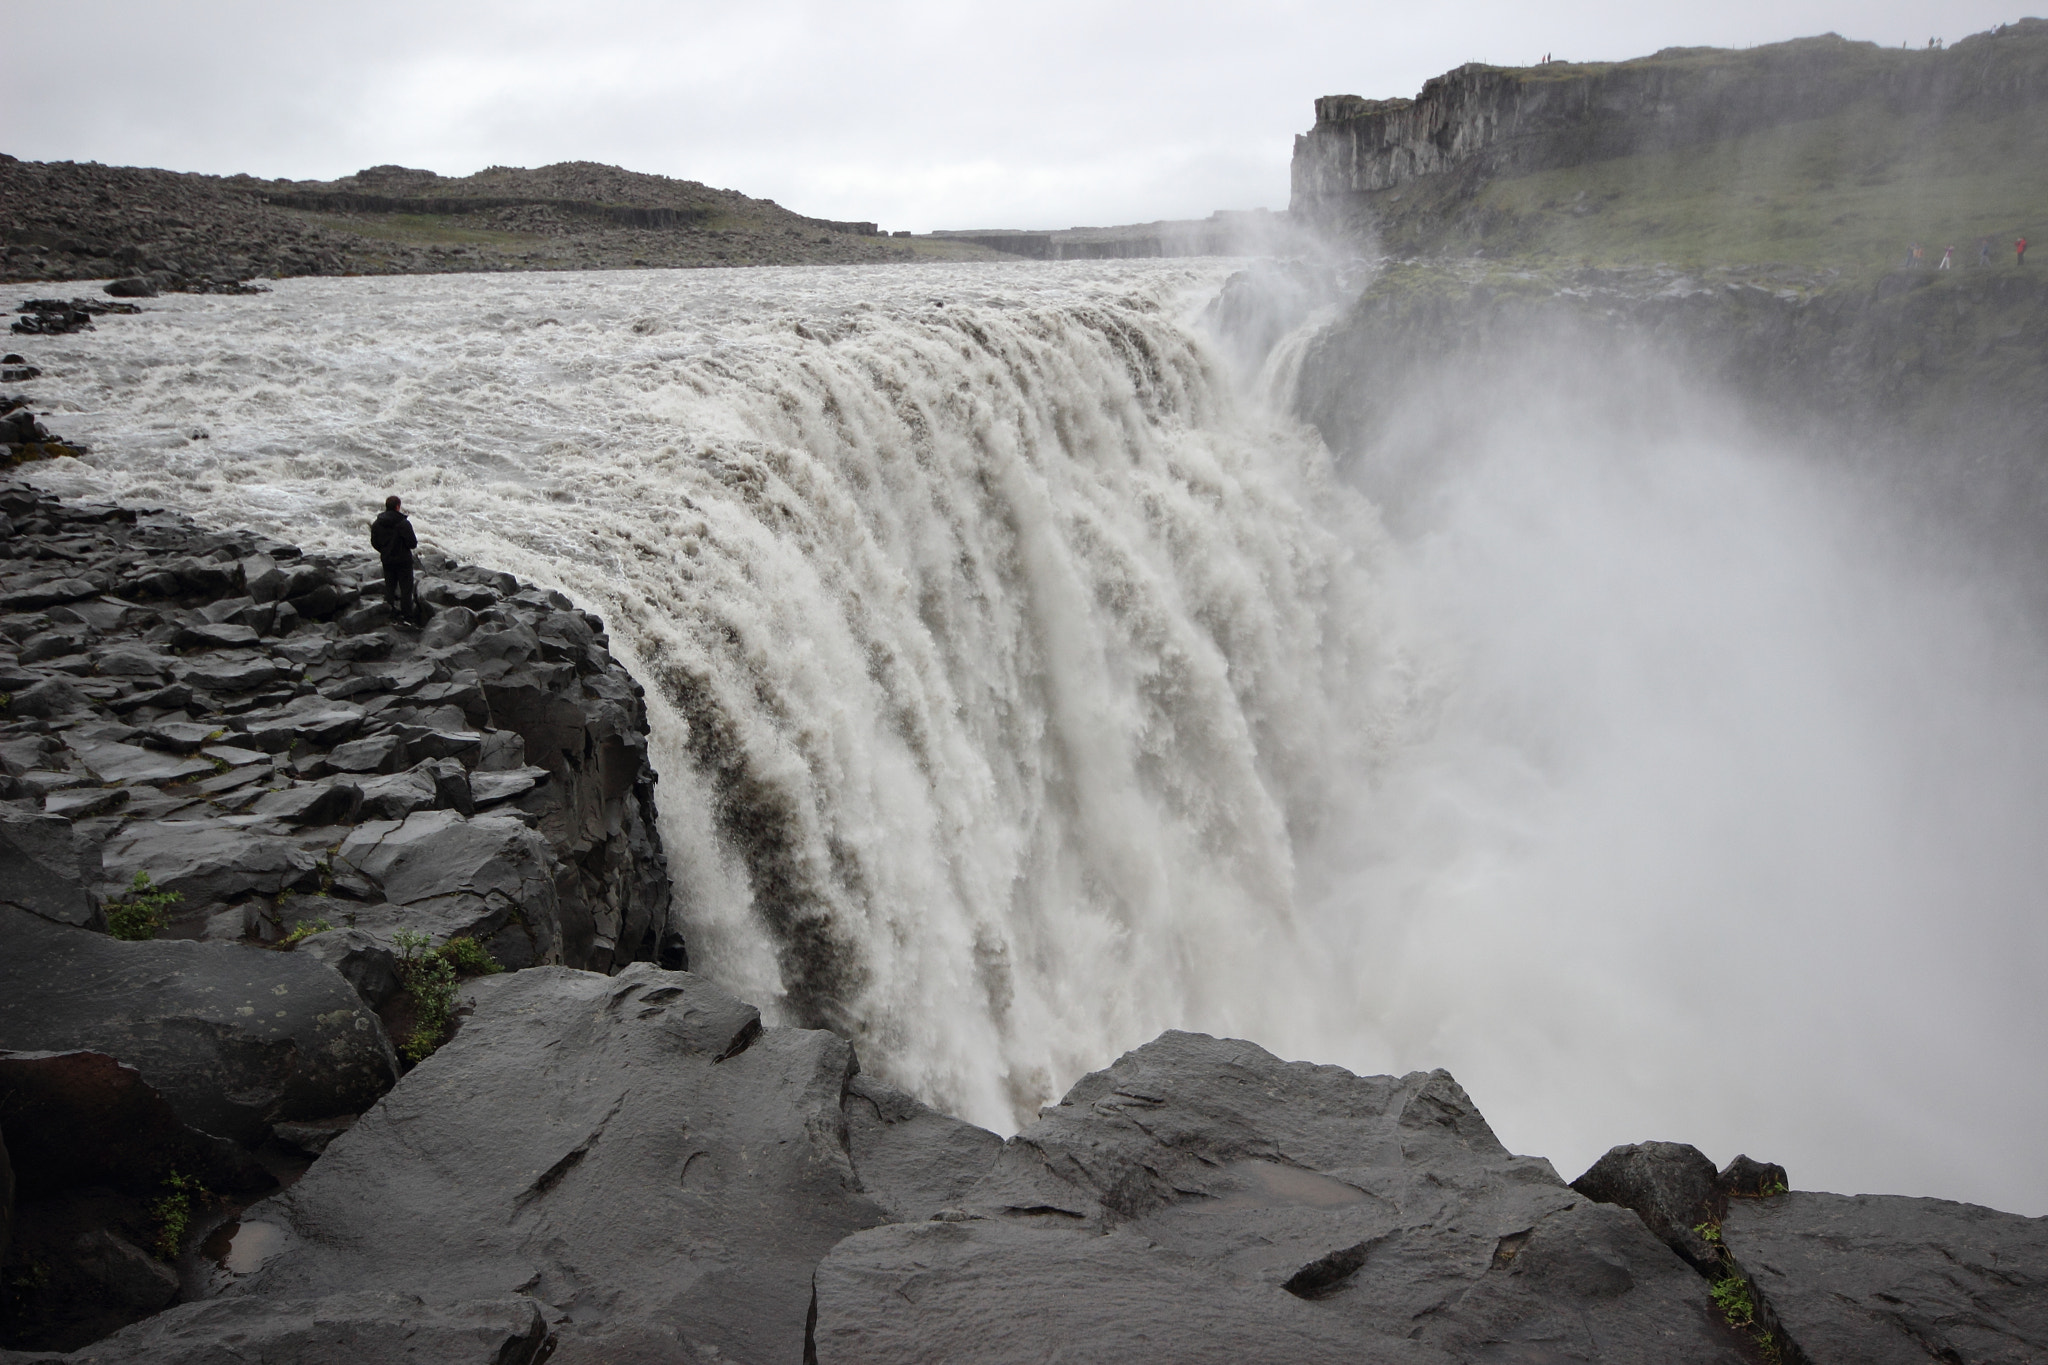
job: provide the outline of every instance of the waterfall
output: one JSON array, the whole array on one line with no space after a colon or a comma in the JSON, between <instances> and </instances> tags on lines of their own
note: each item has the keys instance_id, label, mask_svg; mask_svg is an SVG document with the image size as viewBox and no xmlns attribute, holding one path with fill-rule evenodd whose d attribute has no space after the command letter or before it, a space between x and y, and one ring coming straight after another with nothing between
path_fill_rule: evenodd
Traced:
<instances>
[{"instance_id":1,"label":"waterfall","mask_svg":"<svg viewBox=\"0 0 2048 1365\"><path fill-rule=\"evenodd\" d=\"M526 277L416 283L294 282L263 302L256 346L204 340L204 303L181 301L185 335L120 359L80 346L106 387L80 404L128 413L127 453L94 471L118 493L139 494L143 464L176 476L179 501L217 517L221 495L270 528L349 542L348 521L397 490L430 540L593 603L650 694L665 827L694 964L785 1021L840 1029L879 1071L944 1108L1007 1130L1103 1060L1170 1027L1201 1028L1312 1048L1328 967L1295 918L1296 849L1328 820L1336 788L1401 723L1409 679L1378 621L1373 578L1383 543L1369 506L1338 483L1315 435L1243 397L1190 321L1223 277L1213 266L746 273L620 280ZM203 443L146 424L188 404L211 432ZM109 410L91 434L124 444Z\"/></svg>"},{"instance_id":2,"label":"waterfall","mask_svg":"<svg viewBox=\"0 0 2048 1365\"><path fill-rule=\"evenodd\" d=\"M178 507L315 546L363 547L367 518L397 491L430 544L563 590L597 612L650 696L664 827L694 966L783 1022L834 1027L856 1040L864 1065L964 1118L1007 1131L1088 1071L1170 1026L1248 1037L1283 1055L1370 1071L1449 1066L1515 1149L1546 1154L1571 1176L1612 1143L1664 1137L1784 1162L1802 1186L1937 1193L2039 1212L2048 1197L2030 1141L2048 1117L2041 1061L2048 868L2048 647L2013 593L1893 505L1869 471L1817 465L1655 356L1590 372L1561 350L1529 373L1441 371L1384 406L1384 434L1338 461L1286 408L1330 305L1301 271L1228 289L1218 262L1084 263L287 281L262 298L177 297L36 348L50 424L98 451L34 471L50 487Z\"/></svg>"}]
</instances>

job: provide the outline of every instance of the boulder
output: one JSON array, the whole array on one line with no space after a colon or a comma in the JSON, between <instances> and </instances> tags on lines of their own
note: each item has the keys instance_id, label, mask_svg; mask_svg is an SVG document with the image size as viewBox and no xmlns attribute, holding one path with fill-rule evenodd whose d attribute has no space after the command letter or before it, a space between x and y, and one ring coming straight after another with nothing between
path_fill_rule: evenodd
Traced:
<instances>
[{"instance_id":1,"label":"boulder","mask_svg":"<svg viewBox=\"0 0 2048 1365\"><path fill-rule=\"evenodd\" d=\"M214 773L213 766L203 758L189 757L139 745L102 739L84 739L75 737L67 738L67 745L94 778L103 783L134 783L157 785Z\"/></svg>"},{"instance_id":2,"label":"boulder","mask_svg":"<svg viewBox=\"0 0 2048 1365\"><path fill-rule=\"evenodd\" d=\"M174 1169L216 1191L260 1191L276 1184L270 1175L235 1144L188 1126L138 1070L105 1053L90 1051L0 1051L0 1122L8 1134L16 1182L22 1199L40 1198L61 1191L94 1185L151 1195Z\"/></svg>"},{"instance_id":3,"label":"boulder","mask_svg":"<svg viewBox=\"0 0 2048 1365\"><path fill-rule=\"evenodd\" d=\"M299 783L264 794L250 808L250 813L294 826L339 824L351 820L364 801L361 789L351 781L331 781L314 783Z\"/></svg>"},{"instance_id":4,"label":"boulder","mask_svg":"<svg viewBox=\"0 0 2048 1365\"><path fill-rule=\"evenodd\" d=\"M360 730L366 711L360 706L344 702L335 702L315 695L292 703L277 712L250 713L229 722L245 743L273 754L289 750L296 740L322 748L341 743Z\"/></svg>"},{"instance_id":5,"label":"boulder","mask_svg":"<svg viewBox=\"0 0 2048 1365\"><path fill-rule=\"evenodd\" d=\"M91 702L76 686L60 678L46 678L19 692L14 693L5 709L9 716L19 718L53 719L89 709Z\"/></svg>"},{"instance_id":6,"label":"boulder","mask_svg":"<svg viewBox=\"0 0 2048 1365\"><path fill-rule=\"evenodd\" d=\"M449 604L437 611L432 620L420 633L419 642L422 649L443 649L462 642L476 627L476 613L465 606Z\"/></svg>"},{"instance_id":7,"label":"boulder","mask_svg":"<svg viewBox=\"0 0 2048 1365\"><path fill-rule=\"evenodd\" d=\"M58 923L93 928L103 927L98 900L92 889L102 876L99 846L75 831L71 821L56 815L0 814L0 907L12 907Z\"/></svg>"},{"instance_id":8,"label":"boulder","mask_svg":"<svg viewBox=\"0 0 2048 1365\"><path fill-rule=\"evenodd\" d=\"M812 1348L818 1363L1043 1359L1046 1342L1086 1342L1090 1358L1325 1361L1606 1360L1736 1362L1746 1357L1713 1311L1705 1284L1625 1210L1594 1203L1563 1184L1546 1161L1509 1155L1448 1073L1363 1078L1334 1067L1283 1062L1249 1043L1172 1031L1083 1080L1003 1148L992 1168L935 1220L866 1230L839 1243L818 1267Z\"/></svg>"},{"instance_id":9,"label":"boulder","mask_svg":"<svg viewBox=\"0 0 2048 1365\"><path fill-rule=\"evenodd\" d=\"M241 1215L282 1228L278 1253L236 1287L244 1303L401 1291L454 1300L529 1293L561 1311L559 1360L800 1360L814 1265L836 1241L887 1216L863 1193L845 1144L840 1100L854 1064L850 1046L831 1033L762 1027L757 1012L699 978L636 963L616 977L549 967L473 981L466 989L475 1010L456 1035L332 1145L299 1183Z\"/></svg>"},{"instance_id":10,"label":"boulder","mask_svg":"<svg viewBox=\"0 0 2048 1365\"><path fill-rule=\"evenodd\" d=\"M1718 1220L1721 1202L1717 1174L1711 1161L1690 1144L1650 1142L1613 1147L1570 1186L1599 1203L1620 1205L1635 1211L1649 1230L1696 1269L1709 1274L1719 1266L1720 1250L1697 1229Z\"/></svg>"},{"instance_id":11,"label":"boulder","mask_svg":"<svg viewBox=\"0 0 2048 1365\"><path fill-rule=\"evenodd\" d=\"M257 1140L275 1120L322 1117L366 1109L396 1077L396 1058L377 1018L335 970L310 957L231 945L185 941L122 942L6 909L0 912L0 1046L14 1050L89 1049L115 1057L139 1071L188 1125L225 1138Z\"/></svg>"},{"instance_id":12,"label":"boulder","mask_svg":"<svg viewBox=\"0 0 2048 1365\"><path fill-rule=\"evenodd\" d=\"M429 761L402 772L359 779L358 786L364 798L359 817L368 821L402 821L414 811L433 808L440 803L438 778Z\"/></svg>"},{"instance_id":13,"label":"boulder","mask_svg":"<svg viewBox=\"0 0 2048 1365\"><path fill-rule=\"evenodd\" d=\"M1810 1365L1925 1365L1929 1360L1983 1364L2048 1360L2048 1218L2031 1218L1938 1199L1794 1192L1761 1199L1731 1198L1722 1226L1723 1239L1737 1272L1746 1275L1767 1317Z\"/></svg>"},{"instance_id":14,"label":"boulder","mask_svg":"<svg viewBox=\"0 0 2048 1365\"><path fill-rule=\"evenodd\" d=\"M558 865L546 839L516 819L503 816L465 817L451 810L419 811L396 823L379 821L359 825L342 844L334 861L361 874L393 904L421 917L452 916L509 968L556 960L563 934L555 886Z\"/></svg>"},{"instance_id":15,"label":"boulder","mask_svg":"<svg viewBox=\"0 0 2048 1365\"><path fill-rule=\"evenodd\" d=\"M116 298L149 298L158 296L158 291L154 284L145 276L133 276L114 280L103 286L104 292Z\"/></svg>"},{"instance_id":16,"label":"boulder","mask_svg":"<svg viewBox=\"0 0 2048 1365\"><path fill-rule=\"evenodd\" d=\"M207 819L190 821L138 821L125 826L102 846L106 877L125 889L137 872L148 872L155 887L180 893L187 908L234 900L253 894L269 895L318 881L319 859L283 838Z\"/></svg>"},{"instance_id":17,"label":"boulder","mask_svg":"<svg viewBox=\"0 0 2048 1365\"><path fill-rule=\"evenodd\" d=\"M407 756L403 743L395 735L381 734L350 741L336 747L324 760L325 769L335 772L389 774L404 766Z\"/></svg>"},{"instance_id":18,"label":"boulder","mask_svg":"<svg viewBox=\"0 0 2048 1365\"><path fill-rule=\"evenodd\" d=\"M341 927L312 935L298 942L294 951L327 964L345 979L372 1009L380 1009L404 988L398 970L400 955L391 942L392 934L401 921L394 915L385 919L388 931L382 935L361 927ZM442 935L441 942L454 935Z\"/></svg>"},{"instance_id":19,"label":"boulder","mask_svg":"<svg viewBox=\"0 0 2048 1365\"><path fill-rule=\"evenodd\" d=\"M43 806L46 813L74 821L110 814L127 806L132 798L131 790L122 787L106 788L87 787L58 792L54 791L45 796Z\"/></svg>"}]
</instances>

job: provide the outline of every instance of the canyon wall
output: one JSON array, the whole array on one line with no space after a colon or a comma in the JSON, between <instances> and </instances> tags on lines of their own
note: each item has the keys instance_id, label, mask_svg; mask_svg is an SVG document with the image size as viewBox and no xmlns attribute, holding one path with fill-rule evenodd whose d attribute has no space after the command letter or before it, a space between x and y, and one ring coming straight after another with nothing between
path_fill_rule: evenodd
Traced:
<instances>
[{"instance_id":1,"label":"canyon wall","mask_svg":"<svg viewBox=\"0 0 2048 1365\"><path fill-rule=\"evenodd\" d=\"M1316 125L1295 140L1291 178L1291 212L1327 226L1351 226L1416 181L1438 178L1469 188L1487 179L1714 141L1789 122L1825 117L1872 98L1890 110L1937 119L1954 111L1995 112L2037 104L2048 90L2048 21L2026 19L1942 49L1885 49L1830 34L1739 51L1707 48L1670 48L1649 57L1617 63L1552 62L1526 69L1469 64L1426 82L1417 98L1374 100L1343 94L1315 100Z\"/></svg>"}]
</instances>

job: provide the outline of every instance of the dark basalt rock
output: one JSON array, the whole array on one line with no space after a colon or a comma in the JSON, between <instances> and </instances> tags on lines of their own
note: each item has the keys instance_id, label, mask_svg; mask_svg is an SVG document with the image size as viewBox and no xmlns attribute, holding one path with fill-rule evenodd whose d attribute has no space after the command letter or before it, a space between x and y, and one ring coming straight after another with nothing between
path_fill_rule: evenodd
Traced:
<instances>
[{"instance_id":1,"label":"dark basalt rock","mask_svg":"<svg viewBox=\"0 0 2048 1365\"><path fill-rule=\"evenodd\" d=\"M1443 1072L1361 1078L1337 1068L1282 1062L1249 1043L1171 1032L1084 1080L1003 1149L992 1169L934 1222L878 1228L844 1240L819 1265L813 1346L818 1362L1041 1359L1045 1341L1084 1342L1098 1358L1155 1358L1166 1341L1175 1360L1742 1360L1735 1340L1711 1313L1706 1286L1625 1211L1595 1204L1564 1186L1546 1161L1509 1155L1453 1080Z\"/></svg>"},{"instance_id":2,"label":"dark basalt rock","mask_svg":"<svg viewBox=\"0 0 2048 1365\"><path fill-rule=\"evenodd\" d=\"M337 864L354 870L420 929L441 940L460 934L477 939L503 964L514 968L559 961L564 934L556 888L560 868L545 837L509 815L466 818L452 810L418 811L399 823L373 822L355 828L334 856Z\"/></svg>"},{"instance_id":3,"label":"dark basalt rock","mask_svg":"<svg viewBox=\"0 0 2048 1365\"><path fill-rule=\"evenodd\" d=\"M529 1294L561 1312L559 1361L720 1359L795 1360L802 1354L812 1268L835 1241L888 1216L865 1192L847 1146L841 1103L855 1062L849 1045L829 1033L762 1027L757 1012L699 978L636 963L614 978L550 967L483 979L466 988L476 1010L455 1037L337 1140L297 1186L243 1213L242 1220L284 1228L283 1250L231 1291L241 1301L295 1300L343 1293L416 1292L437 1300Z\"/></svg>"},{"instance_id":4,"label":"dark basalt rock","mask_svg":"<svg viewBox=\"0 0 2048 1365\"><path fill-rule=\"evenodd\" d=\"M893 1222L927 1221L958 1202L990 1168L1004 1144L995 1134L944 1115L876 1077L860 1073L849 1080L843 1104L850 1152L865 1192L887 1212Z\"/></svg>"},{"instance_id":5,"label":"dark basalt rock","mask_svg":"<svg viewBox=\"0 0 2048 1365\"><path fill-rule=\"evenodd\" d=\"M272 1176L233 1143L193 1130L133 1069L97 1052L0 1052L0 1125L8 1133L19 1186L16 1230L0 1295L0 1343L56 1347L84 1344L169 1305L179 1293L178 1275L145 1249L155 1234L154 1204L177 1178L218 1194L274 1188Z\"/></svg>"},{"instance_id":6,"label":"dark basalt rock","mask_svg":"<svg viewBox=\"0 0 2048 1365\"><path fill-rule=\"evenodd\" d=\"M13 1365L56 1359L71 1365L217 1365L226 1361L260 1362L264 1365L380 1365L416 1362L420 1365L539 1365L551 1336L539 1303L519 1296L454 1302L434 1301L403 1290L282 1303L230 1299L186 1304L131 1327L68 1356L0 1353L0 1360Z\"/></svg>"},{"instance_id":7,"label":"dark basalt rock","mask_svg":"<svg viewBox=\"0 0 2048 1365\"><path fill-rule=\"evenodd\" d=\"M188 1125L219 1136L256 1141L278 1119L313 1118L366 1109L396 1079L397 1063L379 1021L338 973L312 958L232 945L178 941L126 943L9 910L0 911L0 1047L21 1050L91 1049L109 1054L136 1068Z\"/></svg>"},{"instance_id":8,"label":"dark basalt rock","mask_svg":"<svg viewBox=\"0 0 2048 1365\"><path fill-rule=\"evenodd\" d=\"M94 928L103 927L98 900L92 889L102 876L99 848L74 830L71 821L59 816L0 812L0 907L12 907L58 923Z\"/></svg>"},{"instance_id":9,"label":"dark basalt rock","mask_svg":"<svg viewBox=\"0 0 2048 1365\"><path fill-rule=\"evenodd\" d=\"M1711 1161L1689 1144L1653 1142L1613 1147L1570 1186L1596 1202L1621 1205L1636 1212L1650 1231L1701 1272L1711 1273L1719 1267L1720 1251L1698 1228L1718 1222L1723 1201L1717 1174Z\"/></svg>"},{"instance_id":10,"label":"dark basalt rock","mask_svg":"<svg viewBox=\"0 0 2048 1365\"><path fill-rule=\"evenodd\" d=\"M19 1197L27 1201L86 1185L153 1194L167 1175L176 1170L216 1190L261 1190L276 1182L238 1146L187 1125L139 1071L103 1053L86 1051L0 1051L0 1129L8 1133Z\"/></svg>"},{"instance_id":11,"label":"dark basalt rock","mask_svg":"<svg viewBox=\"0 0 2048 1365\"><path fill-rule=\"evenodd\" d=\"M1745 1276L1783 1335L1811 1365L1923 1365L1930 1360L1975 1365L2048 1360L2048 1218L2030 1218L1937 1199L1799 1192L1731 1201L1721 1230L1735 1269Z\"/></svg>"}]
</instances>

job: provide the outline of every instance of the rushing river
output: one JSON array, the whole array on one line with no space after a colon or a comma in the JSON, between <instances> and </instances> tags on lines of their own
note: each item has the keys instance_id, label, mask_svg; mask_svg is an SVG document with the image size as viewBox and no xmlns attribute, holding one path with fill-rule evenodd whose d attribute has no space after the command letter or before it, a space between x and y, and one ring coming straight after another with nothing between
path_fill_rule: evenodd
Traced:
<instances>
[{"instance_id":1,"label":"rushing river","mask_svg":"<svg viewBox=\"0 0 2048 1365\"><path fill-rule=\"evenodd\" d=\"M1839 495L1720 438L1634 432L1626 450L1540 411L1447 474L1397 538L1316 436L1263 399L1275 375L1241 375L1201 319L1227 263L1128 263L291 280L258 298L164 297L87 335L36 343L49 426L95 444L88 461L34 471L50 487L184 509L320 547L360 547L383 495L399 492L427 544L558 587L600 613L652 701L663 819L693 965L781 1019L853 1036L867 1065L948 1110L1005 1131L1114 1054L1173 1026L1250 1037L1285 1055L1373 1070L1448 1066L1514 1147L1550 1155L1570 1178L1609 1143L1666 1137L1786 1162L1798 1184L1970 1197L2040 1213L2048 1196L2031 1151L2044 1114L2040 998L2039 834L2048 751L2029 655L1968 583L1879 573Z\"/></svg>"}]
</instances>

